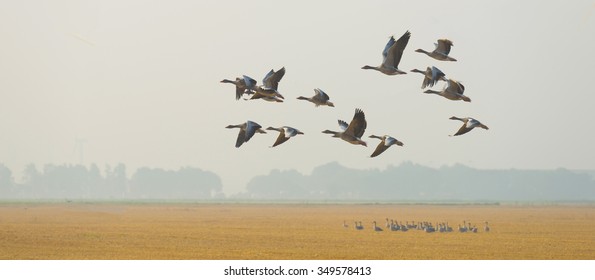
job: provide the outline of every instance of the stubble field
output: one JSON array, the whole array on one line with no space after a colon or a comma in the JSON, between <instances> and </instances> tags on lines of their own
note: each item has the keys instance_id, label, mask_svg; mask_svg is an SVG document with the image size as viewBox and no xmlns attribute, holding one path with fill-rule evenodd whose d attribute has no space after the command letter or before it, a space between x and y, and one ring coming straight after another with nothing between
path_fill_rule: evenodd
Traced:
<instances>
[{"instance_id":1,"label":"stubble field","mask_svg":"<svg viewBox=\"0 0 595 280\"><path fill-rule=\"evenodd\" d=\"M0 259L250 259L420 259L424 260L469 259L501 259L508 260L531 259L595 259L595 205L524 206L504 205L471 206L459 205L360 205L254 204L99 204L81 203L59 204L21 204L0 204ZM448 233L426 233L422 231L392 232L385 228L383 232L372 231L372 221L377 221L379 226L385 227L385 218L407 221L449 222L455 231ZM479 233L459 233L456 228L464 219L479 227ZM352 226L355 220L363 222L364 230L358 231ZM483 221L489 221L491 232L483 232ZM348 228L343 227L343 220L349 224Z\"/></svg>"}]
</instances>

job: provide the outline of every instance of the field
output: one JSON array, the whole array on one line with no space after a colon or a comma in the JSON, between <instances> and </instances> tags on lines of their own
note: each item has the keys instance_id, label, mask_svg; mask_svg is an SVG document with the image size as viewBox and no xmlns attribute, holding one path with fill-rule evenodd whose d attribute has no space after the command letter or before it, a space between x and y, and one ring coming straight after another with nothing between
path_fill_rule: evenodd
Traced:
<instances>
[{"instance_id":1,"label":"field","mask_svg":"<svg viewBox=\"0 0 595 280\"><path fill-rule=\"evenodd\" d=\"M595 259L595 205L518 206L514 205L381 205L259 204L123 204L89 203L45 204L0 204L0 259L282 259L465 259L503 259L508 260L531 259ZM386 229L382 232L372 231L372 221L377 221L379 226L385 227L385 218L409 221L449 222L456 232L444 233L426 233L422 231L392 232ZM479 227L479 233L458 233L456 228L464 219ZM362 221L365 229L361 231L353 230L353 220ZM489 221L491 232L483 232L483 221ZM343 226L344 219L349 224L348 229Z\"/></svg>"}]
</instances>

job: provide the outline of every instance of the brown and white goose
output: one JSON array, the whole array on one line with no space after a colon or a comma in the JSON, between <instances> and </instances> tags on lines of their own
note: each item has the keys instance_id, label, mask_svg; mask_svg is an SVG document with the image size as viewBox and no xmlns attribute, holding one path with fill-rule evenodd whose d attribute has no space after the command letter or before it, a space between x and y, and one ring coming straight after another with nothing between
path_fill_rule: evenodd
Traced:
<instances>
[{"instance_id":1,"label":"brown and white goose","mask_svg":"<svg viewBox=\"0 0 595 280\"><path fill-rule=\"evenodd\" d=\"M224 79L219 82L224 83L230 83L235 85L236 89L236 100L239 100L243 94L253 94L255 90L256 86L256 81L253 79L245 75L244 74L242 78L236 76L236 79L232 81L233 80Z\"/></svg>"},{"instance_id":2,"label":"brown and white goose","mask_svg":"<svg viewBox=\"0 0 595 280\"><path fill-rule=\"evenodd\" d=\"M366 65L361 68L364 69L371 69L379 71L387 75L391 75L406 74L406 72L398 69L398 66L402 57L403 52L409 41L411 34L408 30L397 40L395 40L394 36L391 36L382 53L383 59L381 66L372 66Z\"/></svg>"},{"instance_id":3,"label":"brown and white goose","mask_svg":"<svg viewBox=\"0 0 595 280\"><path fill-rule=\"evenodd\" d=\"M311 102L315 104L316 107L325 105L330 107L334 107L333 103L329 101L329 97L325 92L318 88L316 88L315 90L314 88L315 94L315 95L311 97L307 97L301 96L297 97L297 99L302 100L306 100Z\"/></svg>"},{"instance_id":4,"label":"brown and white goose","mask_svg":"<svg viewBox=\"0 0 595 280\"><path fill-rule=\"evenodd\" d=\"M476 119L469 117L460 118L455 116L453 116L449 119L454 120L458 120L463 122L463 124L457 132L453 135L448 135L451 136L456 136L464 134L472 130L473 128L478 127L488 130L489 128Z\"/></svg>"},{"instance_id":5,"label":"brown and white goose","mask_svg":"<svg viewBox=\"0 0 595 280\"><path fill-rule=\"evenodd\" d=\"M321 131L323 132L321 133L332 134L332 137L340 138L343 140L352 144L359 145L367 146L366 142L361 139L365 131L367 124L364 113L361 109L356 109L354 116L352 120L349 124L342 120L338 120L339 126L343 131L339 132L328 130Z\"/></svg>"},{"instance_id":6,"label":"brown and white goose","mask_svg":"<svg viewBox=\"0 0 595 280\"><path fill-rule=\"evenodd\" d=\"M426 51L422 49L418 49L414 51L418 52L423 53L437 60L446 61L457 61L457 60L449 56L449 54L450 50L453 45L452 41L451 41L447 39L439 39L435 45L435 49L431 52Z\"/></svg>"},{"instance_id":7,"label":"brown and white goose","mask_svg":"<svg viewBox=\"0 0 595 280\"><path fill-rule=\"evenodd\" d=\"M432 94L436 94L442 96L447 99L456 101L457 100L462 100L466 102L471 102L470 98L464 95L465 88L463 84L455 80L447 79L447 84L442 91L437 91L429 89L423 92L425 93Z\"/></svg>"},{"instance_id":8,"label":"brown and white goose","mask_svg":"<svg viewBox=\"0 0 595 280\"><path fill-rule=\"evenodd\" d=\"M241 124L235 125L229 125L225 127L228 128L240 128L236 142L235 147L238 148L244 143L249 141L256 132L263 134L265 134L266 133L258 123L251 121L248 120L247 122Z\"/></svg>"},{"instance_id":9,"label":"brown and white goose","mask_svg":"<svg viewBox=\"0 0 595 280\"><path fill-rule=\"evenodd\" d=\"M427 87L431 87L435 85L439 79L440 80L447 81L445 77L445 75L441 70L434 66L430 67L427 67L425 71L423 71L416 69L411 70L411 72L415 72L420 73L424 75L424 80L423 80L421 88L423 89Z\"/></svg>"},{"instance_id":10,"label":"brown and white goose","mask_svg":"<svg viewBox=\"0 0 595 280\"><path fill-rule=\"evenodd\" d=\"M381 136L371 135L368 137L373 138L380 139L381 141L377 146L375 150L371 155L370 157L375 157L379 155L389 148L392 145L404 146L402 142L388 135Z\"/></svg>"},{"instance_id":11,"label":"brown and white goose","mask_svg":"<svg viewBox=\"0 0 595 280\"><path fill-rule=\"evenodd\" d=\"M279 132L279 135L276 140L272 147L274 147L281 144L285 142L291 138L297 135L301 135L305 134L297 129L287 126L281 126L283 127L276 128L272 127L268 127L267 130L274 130Z\"/></svg>"},{"instance_id":12,"label":"brown and white goose","mask_svg":"<svg viewBox=\"0 0 595 280\"><path fill-rule=\"evenodd\" d=\"M283 102L284 97L278 92L278 84L285 74L285 68L283 67L277 71L275 71L272 69L269 71L263 80L263 84L259 86L254 86L254 94L251 99L262 99L267 101L276 102Z\"/></svg>"}]
</instances>

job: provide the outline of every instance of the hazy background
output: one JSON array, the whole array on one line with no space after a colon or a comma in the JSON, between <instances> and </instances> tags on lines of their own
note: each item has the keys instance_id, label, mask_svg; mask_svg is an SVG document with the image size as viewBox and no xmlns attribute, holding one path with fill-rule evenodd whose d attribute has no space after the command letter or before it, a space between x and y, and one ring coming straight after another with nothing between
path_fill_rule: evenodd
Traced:
<instances>
[{"instance_id":1,"label":"hazy background","mask_svg":"<svg viewBox=\"0 0 595 280\"><path fill-rule=\"evenodd\" d=\"M124 162L130 174L140 167L175 169L191 166L219 174L225 194L242 192L252 177L268 174L273 169L294 169L309 175L314 167L333 162L355 169L385 168L409 161L436 168L457 163L481 169L595 169L594 91L591 83L595 61L595 1L351 1L300 1L296 2L258 1L55 1L4 1L0 6L0 162L12 170L17 182L27 164L72 164L81 163L113 166ZM421 74L389 76L360 67L380 64L382 50L390 35L401 36L407 29L413 33L399 66L403 71L435 65L450 77L463 82L472 103L455 102L421 93ZM285 103L275 104L262 101L235 101L233 86L218 81L246 74L260 81L269 70L284 67L288 70L278 89L286 98ZM270 149L278 134L257 135L237 150L234 146L238 130L224 129L225 125L242 123L249 119L266 126L292 125L306 134ZM365 136L369 147L355 146L321 133L325 129L337 130L337 119L351 120L355 108L363 109L369 122ZM413 51L419 47L430 51L438 38L448 38L455 42L450 54L459 62L440 62ZM366 137L371 134L389 134L406 143L404 147L393 147L377 158L368 158L378 141ZM475 117L491 128L449 138L462 123L447 119L452 115ZM295 99L299 95L311 96L315 87L327 92L337 107L314 108L313 104ZM85 140L81 147L76 140Z\"/></svg>"}]
</instances>

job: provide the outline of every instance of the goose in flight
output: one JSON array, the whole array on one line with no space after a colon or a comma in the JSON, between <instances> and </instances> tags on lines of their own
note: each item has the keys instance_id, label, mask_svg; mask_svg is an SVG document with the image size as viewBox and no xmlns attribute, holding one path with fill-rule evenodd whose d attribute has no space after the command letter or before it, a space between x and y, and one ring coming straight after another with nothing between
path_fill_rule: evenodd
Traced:
<instances>
[{"instance_id":1,"label":"goose in flight","mask_svg":"<svg viewBox=\"0 0 595 280\"><path fill-rule=\"evenodd\" d=\"M463 84L457 81L451 79L447 79L447 84L442 91L437 91L429 89L423 92L430 94L436 94L444 97L450 100L462 100L466 102L471 102L471 99L463 94L465 90L465 88Z\"/></svg>"},{"instance_id":2,"label":"goose in flight","mask_svg":"<svg viewBox=\"0 0 595 280\"><path fill-rule=\"evenodd\" d=\"M410 31L406 31L398 40L395 40L394 36L391 36L382 53L383 59L381 66L372 66L366 65L361 68L363 69L371 69L379 71L387 75L407 74L406 72L398 69L399 64L404 50L407 45L411 35Z\"/></svg>"},{"instance_id":3,"label":"goose in flight","mask_svg":"<svg viewBox=\"0 0 595 280\"><path fill-rule=\"evenodd\" d=\"M416 69L411 70L411 72L415 72L420 73L424 75L424 80L423 80L421 88L423 89L427 87L431 87L435 85L439 79L440 80L447 81L445 77L445 75L441 70L434 66L430 67L427 67L425 71L423 71Z\"/></svg>"},{"instance_id":4,"label":"goose in flight","mask_svg":"<svg viewBox=\"0 0 595 280\"><path fill-rule=\"evenodd\" d=\"M242 78L238 77L236 77L236 79L232 81L233 80L224 79L219 82L224 83L230 83L235 85L236 89L236 100L239 100L243 94L253 94L256 88L256 81L253 79L245 75L244 74Z\"/></svg>"},{"instance_id":5,"label":"goose in flight","mask_svg":"<svg viewBox=\"0 0 595 280\"><path fill-rule=\"evenodd\" d=\"M290 138L301 134L301 135L305 134L297 129L287 126L281 126L283 127L276 128L272 127L268 127L267 130L274 130L279 132L279 135L276 140L272 147L274 147L283 143L290 139Z\"/></svg>"},{"instance_id":6,"label":"goose in flight","mask_svg":"<svg viewBox=\"0 0 595 280\"><path fill-rule=\"evenodd\" d=\"M322 131L322 133L328 134L332 134L332 137L336 137L355 145L359 144L360 145L367 146L366 142L360 139L363 135L367 125L365 118L364 112L360 109L356 109L354 116L352 120L349 124L342 120L338 120L339 125L342 130L341 132L337 132L329 130Z\"/></svg>"},{"instance_id":7,"label":"goose in flight","mask_svg":"<svg viewBox=\"0 0 595 280\"><path fill-rule=\"evenodd\" d=\"M453 45L452 41L451 41L447 39L439 39L435 44L435 48L436 49L431 52L426 51L422 49L418 49L414 51L418 52L423 53L437 60L446 61L457 61L457 60L449 56L449 54L450 50Z\"/></svg>"},{"instance_id":8,"label":"goose in flight","mask_svg":"<svg viewBox=\"0 0 595 280\"><path fill-rule=\"evenodd\" d=\"M386 150L392 145L404 146L403 145L403 143L396 139L388 135L381 136L371 135L368 137L373 138L380 139L381 141L377 146L374 152L372 153L370 157L375 157L382 153Z\"/></svg>"},{"instance_id":9,"label":"goose in flight","mask_svg":"<svg viewBox=\"0 0 595 280\"><path fill-rule=\"evenodd\" d=\"M277 71L271 69L267 74L263 80L263 84L259 86L256 86L256 81L252 79L248 82L251 88L254 93L252 97L247 100L261 99L272 102L283 102L284 97L278 92L278 84L285 74L285 68L283 67Z\"/></svg>"},{"instance_id":10,"label":"goose in flight","mask_svg":"<svg viewBox=\"0 0 595 280\"><path fill-rule=\"evenodd\" d=\"M248 120L247 122L241 124L235 125L229 125L225 127L228 128L240 128L240 130L237 138L235 147L238 148L244 143L249 141L256 132L264 134L266 133L258 123L251 121Z\"/></svg>"},{"instance_id":11,"label":"goose in flight","mask_svg":"<svg viewBox=\"0 0 595 280\"><path fill-rule=\"evenodd\" d=\"M453 116L449 119L454 120L458 120L463 122L463 124L457 132L453 135L448 135L451 136L456 136L464 134L472 130L473 128L478 127L488 130L489 128L476 119L470 117L460 118Z\"/></svg>"},{"instance_id":12,"label":"goose in flight","mask_svg":"<svg viewBox=\"0 0 595 280\"><path fill-rule=\"evenodd\" d=\"M306 100L311 102L315 104L316 107L323 105L334 107L333 103L329 101L329 97L325 92L318 88L316 88L315 90L314 88L315 94L315 95L311 97L307 97L301 96L297 97L297 99L302 100Z\"/></svg>"}]
</instances>

